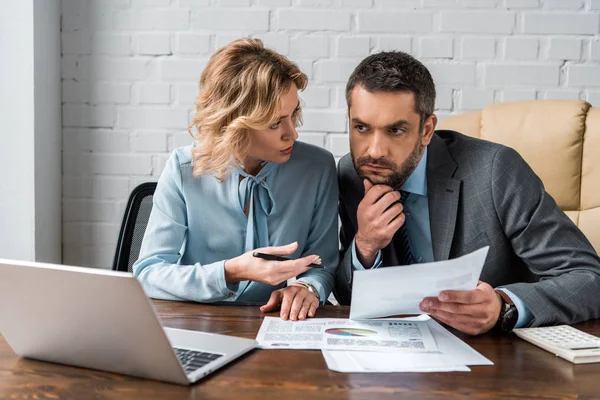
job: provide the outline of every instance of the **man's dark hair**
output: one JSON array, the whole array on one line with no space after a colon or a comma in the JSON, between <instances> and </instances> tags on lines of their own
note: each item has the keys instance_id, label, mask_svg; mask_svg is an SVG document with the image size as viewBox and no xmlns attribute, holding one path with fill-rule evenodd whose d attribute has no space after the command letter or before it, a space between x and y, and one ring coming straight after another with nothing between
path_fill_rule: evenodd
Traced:
<instances>
[{"instance_id":1,"label":"man's dark hair","mask_svg":"<svg viewBox=\"0 0 600 400\"><path fill-rule=\"evenodd\" d=\"M370 92L410 92L414 94L415 100L415 112L420 115L420 122L421 130L426 118L433 113L435 105L435 87L433 79L427 68L419 61L410 55L400 51L390 51L371 55L363 60L356 68L351 75L346 86L346 99L349 109L351 105L351 93L356 86L360 85Z\"/></svg>"}]
</instances>

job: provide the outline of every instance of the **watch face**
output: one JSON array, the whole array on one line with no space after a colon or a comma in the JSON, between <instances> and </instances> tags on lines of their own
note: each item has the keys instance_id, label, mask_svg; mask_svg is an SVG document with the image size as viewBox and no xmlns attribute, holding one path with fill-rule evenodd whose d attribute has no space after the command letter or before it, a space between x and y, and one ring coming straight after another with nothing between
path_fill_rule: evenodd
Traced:
<instances>
[{"instance_id":1,"label":"watch face","mask_svg":"<svg viewBox=\"0 0 600 400\"><path fill-rule=\"evenodd\" d=\"M501 329L505 332L511 332L515 326L518 320L518 313L516 307L517 306L511 305L506 312L505 312L501 322Z\"/></svg>"}]
</instances>

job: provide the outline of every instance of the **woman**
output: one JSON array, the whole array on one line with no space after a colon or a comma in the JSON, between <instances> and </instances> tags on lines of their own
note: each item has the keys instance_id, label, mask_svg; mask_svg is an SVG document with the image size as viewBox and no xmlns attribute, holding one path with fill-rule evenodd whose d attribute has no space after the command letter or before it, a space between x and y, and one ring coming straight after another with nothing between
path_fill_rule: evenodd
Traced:
<instances>
[{"instance_id":1,"label":"woman","mask_svg":"<svg viewBox=\"0 0 600 400\"><path fill-rule=\"evenodd\" d=\"M260 40L245 38L233 42L216 52L209 61L200 78L200 93L196 100L196 111L192 125L198 133L194 146L176 149L171 155L161 176L153 200L154 204L138 260L132 269L148 295L154 298L203 302L229 301L266 302L260 311L269 312L281 304L280 318L295 320L313 316L319 304L324 303L332 289L338 260L337 217L338 193L334 159L330 153L320 148L297 141L296 127L301 119L298 92L307 86L307 76L286 58L264 47ZM255 250L264 253L289 257L293 261L270 261L252 256ZM286 288L286 280L297 276L297 281ZM322 264L326 268L309 268L310 263Z\"/></svg>"}]
</instances>

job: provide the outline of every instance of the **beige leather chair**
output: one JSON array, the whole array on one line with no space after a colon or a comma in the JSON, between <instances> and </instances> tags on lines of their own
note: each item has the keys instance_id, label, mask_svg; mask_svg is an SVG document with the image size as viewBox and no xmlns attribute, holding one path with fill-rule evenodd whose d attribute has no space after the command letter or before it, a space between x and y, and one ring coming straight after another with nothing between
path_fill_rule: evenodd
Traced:
<instances>
[{"instance_id":1,"label":"beige leather chair","mask_svg":"<svg viewBox=\"0 0 600 400\"><path fill-rule=\"evenodd\" d=\"M590 104L584 101L568 100L535 100L521 102L501 103L489 106L480 111L472 112L447 118L440 124L439 129L450 129L472 136L509 146L518 151L542 180L548 193L553 197L559 206L583 232L591 242L596 251L600 253L600 108L592 108Z\"/></svg>"}]
</instances>

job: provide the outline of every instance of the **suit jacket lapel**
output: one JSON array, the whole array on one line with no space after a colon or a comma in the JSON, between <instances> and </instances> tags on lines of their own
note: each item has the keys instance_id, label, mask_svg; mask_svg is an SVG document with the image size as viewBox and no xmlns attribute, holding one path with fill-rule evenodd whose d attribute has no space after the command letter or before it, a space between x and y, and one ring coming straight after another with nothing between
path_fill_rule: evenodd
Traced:
<instances>
[{"instance_id":1,"label":"suit jacket lapel","mask_svg":"<svg viewBox=\"0 0 600 400\"><path fill-rule=\"evenodd\" d=\"M434 261L448 260L454 234L460 191L461 181L453 178L457 165L449 152L443 139L434 134L433 138L428 147L427 172L427 181L430 224Z\"/></svg>"}]
</instances>

